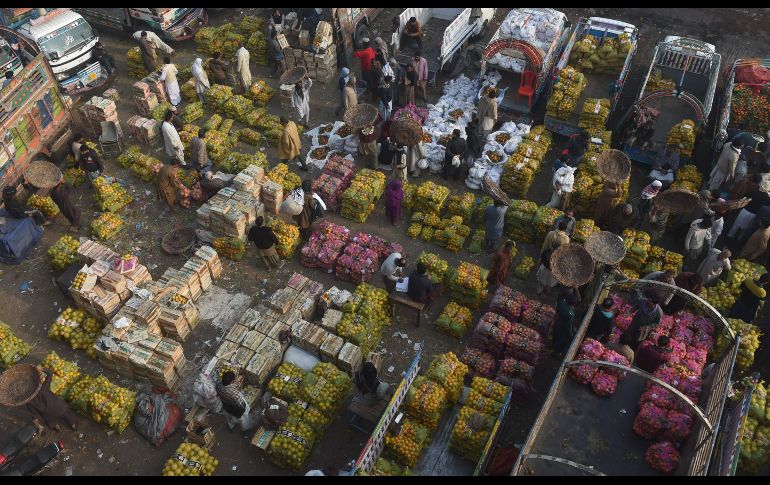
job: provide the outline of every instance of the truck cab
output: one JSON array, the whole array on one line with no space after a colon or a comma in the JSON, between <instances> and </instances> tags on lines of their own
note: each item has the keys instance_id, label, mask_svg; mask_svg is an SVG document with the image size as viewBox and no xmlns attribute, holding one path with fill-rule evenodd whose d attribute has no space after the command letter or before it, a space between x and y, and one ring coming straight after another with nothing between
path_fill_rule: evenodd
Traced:
<instances>
[{"instance_id":1,"label":"truck cab","mask_svg":"<svg viewBox=\"0 0 770 485\"><path fill-rule=\"evenodd\" d=\"M6 40L0 37L0 79L2 79L7 71L12 71L15 77L22 69L22 65L20 61L11 50L10 46Z\"/></svg>"},{"instance_id":2,"label":"truck cab","mask_svg":"<svg viewBox=\"0 0 770 485\"><path fill-rule=\"evenodd\" d=\"M77 8L77 12L93 24L127 32L133 32L139 30L150 30L154 31L167 40L176 41L182 41L192 38L199 29L209 21L204 8Z\"/></svg>"},{"instance_id":3,"label":"truck cab","mask_svg":"<svg viewBox=\"0 0 770 485\"><path fill-rule=\"evenodd\" d=\"M51 67L56 80L66 94L74 94L87 91L104 84L108 78L97 59L93 59L93 49L99 39L87 21L79 14L70 9L59 8L28 21L18 27L16 32L36 45L44 55Z\"/></svg>"}]
</instances>

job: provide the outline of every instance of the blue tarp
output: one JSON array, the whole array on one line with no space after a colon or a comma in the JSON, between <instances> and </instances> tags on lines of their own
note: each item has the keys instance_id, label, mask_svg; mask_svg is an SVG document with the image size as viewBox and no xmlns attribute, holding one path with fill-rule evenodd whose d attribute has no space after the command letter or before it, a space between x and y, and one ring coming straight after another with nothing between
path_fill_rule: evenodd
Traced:
<instances>
[{"instance_id":1,"label":"blue tarp","mask_svg":"<svg viewBox=\"0 0 770 485\"><path fill-rule=\"evenodd\" d=\"M37 225L30 216L23 219L17 219L9 217L5 209L0 209L0 262L7 264L19 264L35 246L43 236L43 228Z\"/></svg>"}]
</instances>

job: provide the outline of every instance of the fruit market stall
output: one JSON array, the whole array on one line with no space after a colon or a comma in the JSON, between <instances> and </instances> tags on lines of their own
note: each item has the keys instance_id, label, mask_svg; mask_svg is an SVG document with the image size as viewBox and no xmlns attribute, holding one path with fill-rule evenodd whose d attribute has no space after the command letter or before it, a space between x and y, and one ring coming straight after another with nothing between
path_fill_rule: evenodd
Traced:
<instances>
[{"instance_id":1,"label":"fruit market stall","mask_svg":"<svg viewBox=\"0 0 770 485\"><path fill-rule=\"evenodd\" d=\"M654 50L651 63L645 79L641 84L635 107L629 113L647 108L651 108L660 112L652 127L654 131L649 142L645 143L637 138L635 131L625 140L623 149L632 160L646 164L652 164L666 143L671 129L677 124L686 119L694 120L695 127L690 131L693 139L707 121L713 102L721 60L721 55L716 52L715 46L698 40L675 36L667 36ZM683 153L682 160L688 160ZM630 145L632 139L637 141ZM625 121L633 123L631 119Z\"/></svg>"},{"instance_id":2,"label":"fruit market stall","mask_svg":"<svg viewBox=\"0 0 770 485\"><path fill-rule=\"evenodd\" d=\"M770 80L767 75L767 70L770 66L770 59L736 59L730 71L719 117L715 128L716 132L714 136L714 150L719 152L728 137L728 129L737 129L765 137L770 128L770 93L767 88Z\"/></svg>"},{"instance_id":3,"label":"fruit market stall","mask_svg":"<svg viewBox=\"0 0 770 485\"><path fill-rule=\"evenodd\" d=\"M585 106L588 98L609 98L609 111L614 110L618 101L636 49L638 29L634 25L619 21L598 17L580 18L573 30L572 34L556 66L544 123L548 130L567 136L577 133L580 109Z\"/></svg>"},{"instance_id":4,"label":"fruit market stall","mask_svg":"<svg viewBox=\"0 0 770 485\"><path fill-rule=\"evenodd\" d=\"M503 98L499 106L500 110L526 114L530 113L547 84L551 72L567 40L568 34L566 14L550 8L514 8L507 15L485 49L482 58L480 71L483 77L479 96L485 95L488 87L493 86L500 90L510 88L511 93ZM528 71L534 75L530 85L533 89L531 103L526 97L519 97L517 94L523 74ZM488 74L496 70L500 76L493 77Z\"/></svg>"},{"instance_id":5,"label":"fruit market stall","mask_svg":"<svg viewBox=\"0 0 770 485\"><path fill-rule=\"evenodd\" d=\"M564 359L538 417L515 463L512 474L561 475L649 475L670 474L703 476L707 474L719 428L740 339L713 307L693 294L664 283L642 280L630 280L599 287ZM659 334L671 337L672 360L651 374L623 364L624 358L593 339L583 339L596 304L606 289L615 299L618 326L626 329L631 320L630 294L643 288L671 291L689 300L689 310L674 317L664 317L647 338L657 341ZM724 352L715 352L713 346L718 335L724 335L731 340ZM714 363L711 378L700 380L703 370L708 363ZM586 446L586 436L595 441L601 446ZM614 331L609 341L616 341L620 334Z\"/></svg>"}]
</instances>

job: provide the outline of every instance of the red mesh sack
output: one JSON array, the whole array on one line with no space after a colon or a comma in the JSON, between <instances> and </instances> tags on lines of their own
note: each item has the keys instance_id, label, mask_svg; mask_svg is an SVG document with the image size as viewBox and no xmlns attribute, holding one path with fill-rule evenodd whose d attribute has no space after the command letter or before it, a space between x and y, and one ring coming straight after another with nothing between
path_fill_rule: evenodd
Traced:
<instances>
[{"instance_id":1,"label":"red mesh sack","mask_svg":"<svg viewBox=\"0 0 770 485\"><path fill-rule=\"evenodd\" d=\"M668 425L663 436L666 439L673 442L684 442L688 437L692 428L692 417L687 414L678 412L674 410L669 410L667 414Z\"/></svg>"},{"instance_id":2,"label":"red mesh sack","mask_svg":"<svg viewBox=\"0 0 770 485\"><path fill-rule=\"evenodd\" d=\"M648 465L655 470L665 473L673 473L678 467L680 457L679 453L674 445L666 440L661 442L654 443L649 447L645 453L645 460Z\"/></svg>"},{"instance_id":3,"label":"red mesh sack","mask_svg":"<svg viewBox=\"0 0 770 485\"><path fill-rule=\"evenodd\" d=\"M596 394L600 396L607 396L611 395L616 391L618 380L616 376L608 373L603 370L598 370L591 380L591 387Z\"/></svg>"},{"instance_id":4,"label":"red mesh sack","mask_svg":"<svg viewBox=\"0 0 770 485\"><path fill-rule=\"evenodd\" d=\"M579 353L584 355L586 359L595 360L599 360L605 349L603 345L599 341L589 338L585 338L580 347Z\"/></svg>"},{"instance_id":5,"label":"red mesh sack","mask_svg":"<svg viewBox=\"0 0 770 485\"><path fill-rule=\"evenodd\" d=\"M605 349L599 360L601 360L618 364L629 366L629 362L625 357L614 351L610 349ZM607 367L600 369L606 373L614 376L621 380L626 377L627 372L612 368Z\"/></svg>"},{"instance_id":6,"label":"red mesh sack","mask_svg":"<svg viewBox=\"0 0 770 485\"><path fill-rule=\"evenodd\" d=\"M569 368L569 376L573 379L580 384L588 384L598 370L596 366L583 364L583 365L573 366ZM588 358L583 354L578 354L575 360L582 360Z\"/></svg>"},{"instance_id":7,"label":"red mesh sack","mask_svg":"<svg viewBox=\"0 0 770 485\"><path fill-rule=\"evenodd\" d=\"M633 431L640 436L647 439L654 439L667 428L667 410L661 408L649 402L642 405L641 409L634 419L633 427Z\"/></svg>"}]
</instances>

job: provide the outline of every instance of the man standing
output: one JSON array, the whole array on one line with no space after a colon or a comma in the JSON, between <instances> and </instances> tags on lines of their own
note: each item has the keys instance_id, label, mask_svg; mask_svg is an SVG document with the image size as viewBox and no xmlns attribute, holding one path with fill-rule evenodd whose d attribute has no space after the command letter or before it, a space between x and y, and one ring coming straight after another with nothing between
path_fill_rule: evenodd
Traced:
<instances>
[{"instance_id":1,"label":"man standing","mask_svg":"<svg viewBox=\"0 0 770 485\"><path fill-rule=\"evenodd\" d=\"M417 302L424 303L429 306L432 301L438 296L442 288L441 284L433 284L427 275L427 267L422 263L417 263L416 268L409 276L407 295L413 300Z\"/></svg>"},{"instance_id":2,"label":"man standing","mask_svg":"<svg viewBox=\"0 0 770 485\"><path fill-rule=\"evenodd\" d=\"M570 238L567 233L568 222L566 220L562 220L557 224L555 229L550 231L546 236L541 247L541 254L548 250L549 251L554 251L561 245L569 244Z\"/></svg>"},{"instance_id":3,"label":"man standing","mask_svg":"<svg viewBox=\"0 0 770 485\"><path fill-rule=\"evenodd\" d=\"M427 60L421 56L421 52L419 50L415 52L412 63L417 74L417 82L416 86L420 89L422 98L425 103L427 103L427 96L426 91L428 76L428 71Z\"/></svg>"},{"instance_id":4,"label":"man standing","mask_svg":"<svg viewBox=\"0 0 770 485\"><path fill-rule=\"evenodd\" d=\"M561 299L557 302L556 313L554 318L553 339L553 350L556 355L563 355L571 343L574 332L574 323L576 312L575 308L576 302L576 298L573 294L565 298Z\"/></svg>"},{"instance_id":5,"label":"man standing","mask_svg":"<svg viewBox=\"0 0 770 485\"><path fill-rule=\"evenodd\" d=\"M335 116L339 117L343 114L346 109L346 88L350 79L350 73L349 68L343 67L340 72L340 75L338 79L339 99L339 104L335 112ZM353 88L353 92L355 95L355 84Z\"/></svg>"},{"instance_id":6,"label":"man standing","mask_svg":"<svg viewBox=\"0 0 770 485\"><path fill-rule=\"evenodd\" d=\"M277 39L277 33L274 29L271 33L271 38L269 42L273 55L274 60L276 65L276 69L273 75L277 77L282 75L285 70L285 57L282 49Z\"/></svg>"},{"instance_id":7,"label":"man standing","mask_svg":"<svg viewBox=\"0 0 770 485\"><path fill-rule=\"evenodd\" d=\"M684 247L687 252L688 264L690 268L695 266L704 250L710 248L710 243L712 222L710 217L706 217L693 221L685 238Z\"/></svg>"},{"instance_id":8,"label":"man standing","mask_svg":"<svg viewBox=\"0 0 770 485\"><path fill-rule=\"evenodd\" d=\"M180 90L177 78L178 71L175 65L171 61L167 55L164 59L164 63L159 80L164 82L165 89L169 99L169 101L175 108L181 101Z\"/></svg>"},{"instance_id":9,"label":"man standing","mask_svg":"<svg viewBox=\"0 0 770 485\"><path fill-rule=\"evenodd\" d=\"M634 209L633 205L628 203L616 206L610 219L609 231L621 236L624 230L635 226L639 223L639 218Z\"/></svg>"},{"instance_id":10,"label":"man standing","mask_svg":"<svg viewBox=\"0 0 770 485\"><path fill-rule=\"evenodd\" d=\"M648 297L643 297L635 306L636 311L630 325L624 333L628 333L629 345L635 353L640 342L645 339L647 335L655 326L659 324L663 316L662 310L658 303L657 296L651 293Z\"/></svg>"},{"instance_id":11,"label":"man standing","mask_svg":"<svg viewBox=\"0 0 770 485\"><path fill-rule=\"evenodd\" d=\"M222 52L215 52L212 57L208 62L209 69L214 79L214 83L222 85L227 85L227 71L229 64L222 59Z\"/></svg>"},{"instance_id":12,"label":"man standing","mask_svg":"<svg viewBox=\"0 0 770 485\"><path fill-rule=\"evenodd\" d=\"M210 83L207 74L203 68L202 59L200 58L196 58L191 67L191 72L195 81L195 90L201 103L205 103L205 94L210 88Z\"/></svg>"},{"instance_id":13,"label":"man standing","mask_svg":"<svg viewBox=\"0 0 770 485\"><path fill-rule=\"evenodd\" d=\"M84 141L83 135L79 133L74 133L73 140L71 144L71 148L76 164L80 159L80 148Z\"/></svg>"},{"instance_id":14,"label":"man standing","mask_svg":"<svg viewBox=\"0 0 770 485\"><path fill-rule=\"evenodd\" d=\"M492 253L497 249L498 242L502 236L504 225L504 219L508 206L499 201L495 201L493 205L488 206L485 210L484 214L484 218L486 245L487 252Z\"/></svg>"},{"instance_id":15,"label":"man standing","mask_svg":"<svg viewBox=\"0 0 770 485\"><path fill-rule=\"evenodd\" d=\"M101 42L96 42L93 52L93 57L98 60L100 64L107 72L110 77L115 70L115 64L114 57L108 53Z\"/></svg>"},{"instance_id":16,"label":"man standing","mask_svg":"<svg viewBox=\"0 0 770 485\"><path fill-rule=\"evenodd\" d=\"M365 46L363 49L354 52L354 57L361 59L361 65L362 79L367 83L367 89L370 93L374 93L378 87L373 84L372 75L371 77L372 62L375 58L376 54L370 43L369 38L362 39Z\"/></svg>"},{"instance_id":17,"label":"man standing","mask_svg":"<svg viewBox=\"0 0 770 485\"><path fill-rule=\"evenodd\" d=\"M612 310L614 302L611 298L605 298L600 305L596 307L592 316L585 334L586 337L602 341L604 341L610 334L614 325L614 314Z\"/></svg>"},{"instance_id":18,"label":"man standing","mask_svg":"<svg viewBox=\"0 0 770 485\"><path fill-rule=\"evenodd\" d=\"M237 64L238 79L244 92L248 92L249 89L252 83L252 76L250 70L250 55L248 50L242 45L236 52Z\"/></svg>"},{"instance_id":19,"label":"man standing","mask_svg":"<svg viewBox=\"0 0 770 485\"><path fill-rule=\"evenodd\" d=\"M277 269L282 268L286 262L281 260L279 255L276 250L275 245L279 243L275 234L271 228L264 225L264 218L260 216L255 219L255 225L249 231L247 239L255 244L258 254L266 263L269 270L272 265Z\"/></svg>"},{"instance_id":20,"label":"man standing","mask_svg":"<svg viewBox=\"0 0 770 485\"><path fill-rule=\"evenodd\" d=\"M638 350L635 354L635 365L641 369L651 374L655 372L660 366L670 361L672 356L672 351L669 347L669 337L665 335L659 335L656 345L647 340L639 346Z\"/></svg>"},{"instance_id":21,"label":"man standing","mask_svg":"<svg viewBox=\"0 0 770 485\"><path fill-rule=\"evenodd\" d=\"M411 42L412 40L418 49L422 49L422 33L420 24L416 17L411 17L407 22L404 28L404 33Z\"/></svg>"},{"instance_id":22,"label":"man standing","mask_svg":"<svg viewBox=\"0 0 770 485\"><path fill-rule=\"evenodd\" d=\"M376 143L377 137L373 126L368 126L360 130L359 137L359 152L363 157L364 165L370 167L374 170L379 170Z\"/></svg>"},{"instance_id":23,"label":"man standing","mask_svg":"<svg viewBox=\"0 0 770 485\"><path fill-rule=\"evenodd\" d=\"M393 80L391 84L392 92L393 107L400 107L400 87L403 83L404 74L403 70L394 57L390 59L388 63L393 73L392 76Z\"/></svg>"},{"instance_id":24,"label":"man standing","mask_svg":"<svg viewBox=\"0 0 770 485\"><path fill-rule=\"evenodd\" d=\"M156 70L157 58L155 48L155 44L148 39L148 35L146 31L142 31L140 35L139 44L145 68L149 74Z\"/></svg>"},{"instance_id":25,"label":"man standing","mask_svg":"<svg viewBox=\"0 0 770 485\"><path fill-rule=\"evenodd\" d=\"M719 158L710 175L709 190L713 191L719 189L723 183L731 184L734 178L735 170L739 156L743 147L743 142L735 138L732 142L725 144Z\"/></svg>"},{"instance_id":26,"label":"man standing","mask_svg":"<svg viewBox=\"0 0 770 485\"><path fill-rule=\"evenodd\" d=\"M56 205L57 205L64 216L70 222L70 231L77 232L80 227L81 210L72 203L70 187L62 179L58 185L51 190L49 195Z\"/></svg>"},{"instance_id":27,"label":"man standing","mask_svg":"<svg viewBox=\"0 0 770 485\"><path fill-rule=\"evenodd\" d=\"M288 120L285 116L280 116L280 122L284 127L280 139L278 140L277 153L278 157L283 163L287 163L291 160L295 160L301 164L302 170L308 170L305 160L299 157L301 146L300 138L298 132L297 125L292 121Z\"/></svg>"},{"instance_id":28,"label":"man standing","mask_svg":"<svg viewBox=\"0 0 770 485\"><path fill-rule=\"evenodd\" d=\"M708 286L717 281L724 272L731 270L731 265L730 258L732 254L730 250L721 250L713 248L708 251L708 255L698 267L697 272L703 280L703 285Z\"/></svg>"},{"instance_id":29,"label":"man standing","mask_svg":"<svg viewBox=\"0 0 770 485\"><path fill-rule=\"evenodd\" d=\"M755 262L766 252L768 245L768 239L770 239L770 219L761 219L759 228L749 238L743 247L738 257L754 262Z\"/></svg>"},{"instance_id":30,"label":"man standing","mask_svg":"<svg viewBox=\"0 0 770 485\"><path fill-rule=\"evenodd\" d=\"M396 284L402 282L404 269L407 265L407 259L400 252L394 252L386 258L381 266L381 273L386 290L391 293L395 290Z\"/></svg>"},{"instance_id":31,"label":"man standing","mask_svg":"<svg viewBox=\"0 0 770 485\"><path fill-rule=\"evenodd\" d=\"M178 178L179 160L176 158L172 158L170 165L163 165L160 170L157 177L158 186L157 187L157 198L164 200L172 211L176 210L177 195L176 191L184 186L180 183Z\"/></svg>"},{"instance_id":32,"label":"man standing","mask_svg":"<svg viewBox=\"0 0 770 485\"><path fill-rule=\"evenodd\" d=\"M166 154L173 160L175 159L184 165L184 147L176 128L172 125L173 112L167 111L165 115L164 120L161 126L161 130L164 141Z\"/></svg>"},{"instance_id":33,"label":"man standing","mask_svg":"<svg viewBox=\"0 0 770 485\"><path fill-rule=\"evenodd\" d=\"M656 271L652 272L643 278L643 280L657 281L674 286L676 285L674 274L676 273L671 269L667 269L664 271ZM668 289L655 287L648 290L651 293L655 293L663 306L668 305L674 295L673 291Z\"/></svg>"},{"instance_id":34,"label":"man standing","mask_svg":"<svg viewBox=\"0 0 770 485\"><path fill-rule=\"evenodd\" d=\"M496 89L490 89L486 96L482 96L478 103L477 110L477 114L480 124L479 126L482 143L486 143L486 138L492 131L498 119L498 107L496 98L497 94Z\"/></svg>"},{"instance_id":35,"label":"man standing","mask_svg":"<svg viewBox=\"0 0 770 485\"><path fill-rule=\"evenodd\" d=\"M576 220L574 217L574 210L570 208L565 210L563 215L558 218L554 221L554 229L557 229L561 221L566 221L567 225L565 232L571 238L573 234L576 222Z\"/></svg>"},{"instance_id":36,"label":"man standing","mask_svg":"<svg viewBox=\"0 0 770 485\"><path fill-rule=\"evenodd\" d=\"M292 105L297 122L305 125L305 126L309 125L309 116L310 112L309 101L309 90L313 84L312 80L306 77L295 84L295 88L292 92Z\"/></svg>"},{"instance_id":37,"label":"man standing","mask_svg":"<svg viewBox=\"0 0 770 485\"><path fill-rule=\"evenodd\" d=\"M446 149L442 176L446 180L451 175L454 180L459 180L462 164L465 159L468 148L466 141L461 137L461 133L459 129L453 129L452 138L448 144Z\"/></svg>"},{"instance_id":38,"label":"man standing","mask_svg":"<svg viewBox=\"0 0 770 485\"><path fill-rule=\"evenodd\" d=\"M207 155L207 147L204 139L207 132L206 128L201 128L199 131L197 136L193 136L190 142L191 160L190 166L194 169L200 170L211 164Z\"/></svg>"},{"instance_id":39,"label":"man standing","mask_svg":"<svg viewBox=\"0 0 770 485\"><path fill-rule=\"evenodd\" d=\"M151 44L152 44L154 49L160 50L166 55L173 55L175 51L158 36L154 32L150 31L138 31L133 34L133 38L138 41L140 41L142 37L146 37Z\"/></svg>"}]
</instances>

